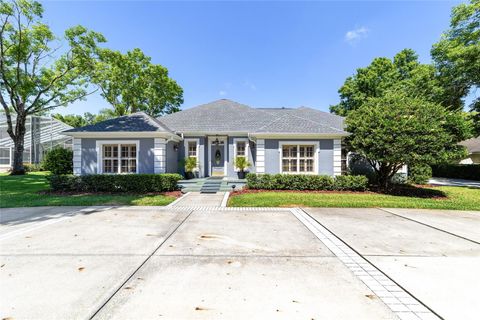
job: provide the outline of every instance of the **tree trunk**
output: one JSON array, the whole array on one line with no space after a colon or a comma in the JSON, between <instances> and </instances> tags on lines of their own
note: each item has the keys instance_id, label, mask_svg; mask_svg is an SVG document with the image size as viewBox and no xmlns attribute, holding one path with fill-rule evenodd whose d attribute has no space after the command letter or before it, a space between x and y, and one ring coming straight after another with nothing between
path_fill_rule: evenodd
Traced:
<instances>
[{"instance_id":1,"label":"tree trunk","mask_svg":"<svg viewBox=\"0 0 480 320\"><path fill-rule=\"evenodd\" d=\"M25 169L23 163L24 139L26 131L25 124L26 120L26 116L22 116L18 115L16 121L15 129L15 133L12 138L14 145L13 162L11 175L21 175L25 174Z\"/></svg>"}]
</instances>

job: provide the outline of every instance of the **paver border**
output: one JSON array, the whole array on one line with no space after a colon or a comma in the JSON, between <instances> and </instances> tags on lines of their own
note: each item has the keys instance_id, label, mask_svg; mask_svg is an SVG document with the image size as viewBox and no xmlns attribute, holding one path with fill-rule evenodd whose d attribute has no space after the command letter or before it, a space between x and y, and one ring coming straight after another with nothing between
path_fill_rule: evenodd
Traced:
<instances>
[{"instance_id":1,"label":"paver border","mask_svg":"<svg viewBox=\"0 0 480 320\"><path fill-rule=\"evenodd\" d=\"M303 210L299 208L291 208L292 214L312 232L336 257L358 278L383 302L392 310L392 312L402 320L417 320L444 319L399 285L352 248Z\"/></svg>"}]
</instances>

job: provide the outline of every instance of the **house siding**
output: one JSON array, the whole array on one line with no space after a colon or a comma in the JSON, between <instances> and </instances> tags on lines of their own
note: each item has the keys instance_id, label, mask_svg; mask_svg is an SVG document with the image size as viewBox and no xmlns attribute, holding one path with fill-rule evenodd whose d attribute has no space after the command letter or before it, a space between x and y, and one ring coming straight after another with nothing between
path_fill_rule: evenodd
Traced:
<instances>
[{"instance_id":1,"label":"house siding","mask_svg":"<svg viewBox=\"0 0 480 320\"><path fill-rule=\"evenodd\" d=\"M334 143L333 139L322 139L318 140L306 139L265 139L265 173L274 174L280 173L280 157L279 144L280 142L299 141L307 143L310 142L319 142L318 169L318 174L334 176Z\"/></svg>"},{"instance_id":2,"label":"house siding","mask_svg":"<svg viewBox=\"0 0 480 320\"><path fill-rule=\"evenodd\" d=\"M81 138L81 174L83 175L99 173L98 172L96 142L101 140L116 141L139 141L138 162L138 173L154 173L154 138L149 138L127 139L103 138L99 139L95 138Z\"/></svg>"},{"instance_id":3,"label":"house siding","mask_svg":"<svg viewBox=\"0 0 480 320\"><path fill-rule=\"evenodd\" d=\"M179 146L178 145L178 143L173 141L171 141L167 143L166 148L166 172L169 173L177 173L178 171L178 162L179 158L178 157L179 153L179 149L178 148L176 152L175 149L175 145Z\"/></svg>"}]
</instances>

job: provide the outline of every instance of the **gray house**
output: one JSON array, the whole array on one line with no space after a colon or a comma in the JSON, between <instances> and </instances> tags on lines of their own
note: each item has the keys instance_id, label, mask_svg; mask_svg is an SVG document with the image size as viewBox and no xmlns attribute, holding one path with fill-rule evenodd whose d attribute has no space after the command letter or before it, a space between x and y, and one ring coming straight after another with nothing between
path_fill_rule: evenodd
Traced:
<instances>
[{"instance_id":1,"label":"gray house","mask_svg":"<svg viewBox=\"0 0 480 320\"><path fill-rule=\"evenodd\" d=\"M338 116L306 107L294 108L254 108L232 101L223 99L155 119L141 112L105 121L92 125L65 131L64 134L73 137L74 162L74 173L78 175L102 173L182 173L183 169L178 162L187 157L195 157L198 161L196 173L199 177L218 176L233 177L237 175L233 160L237 157L247 157L252 165L248 171L258 173L283 173L341 175L341 139L348 134L343 129L343 118Z\"/></svg>"}]
</instances>

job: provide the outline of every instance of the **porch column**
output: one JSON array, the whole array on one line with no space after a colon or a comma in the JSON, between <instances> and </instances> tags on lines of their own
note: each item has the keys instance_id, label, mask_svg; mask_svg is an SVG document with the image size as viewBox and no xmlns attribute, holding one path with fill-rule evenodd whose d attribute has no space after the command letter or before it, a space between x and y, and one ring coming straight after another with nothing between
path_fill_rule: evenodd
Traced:
<instances>
[{"instance_id":1,"label":"porch column","mask_svg":"<svg viewBox=\"0 0 480 320\"><path fill-rule=\"evenodd\" d=\"M256 173L260 173L261 174L265 173L265 140L263 139L258 139L256 149L257 147L256 154Z\"/></svg>"},{"instance_id":2,"label":"porch column","mask_svg":"<svg viewBox=\"0 0 480 320\"><path fill-rule=\"evenodd\" d=\"M166 139L156 138L154 140L154 173L156 174L165 173L166 171Z\"/></svg>"},{"instance_id":3,"label":"porch column","mask_svg":"<svg viewBox=\"0 0 480 320\"><path fill-rule=\"evenodd\" d=\"M81 140L83 139L77 138L73 138L73 174L76 175L81 175L81 163L82 151ZM96 164L99 165L101 164Z\"/></svg>"},{"instance_id":4,"label":"porch column","mask_svg":"<svg viewBox=\"0 0 480 320\"><path fill-rule=\"evenodd\" d=\"M333 170L334 176L342 175L341 174L341 140L339 139L334 139L333 152Z\"/></svg>"}]
</instances>

